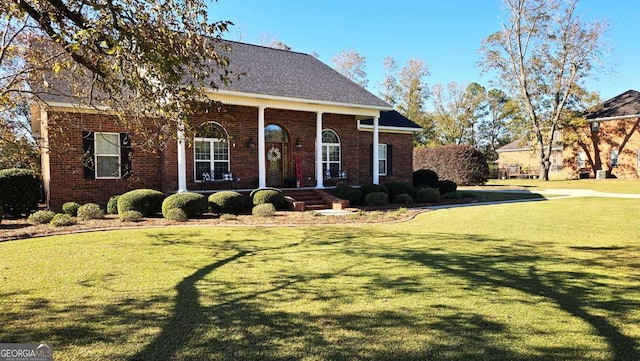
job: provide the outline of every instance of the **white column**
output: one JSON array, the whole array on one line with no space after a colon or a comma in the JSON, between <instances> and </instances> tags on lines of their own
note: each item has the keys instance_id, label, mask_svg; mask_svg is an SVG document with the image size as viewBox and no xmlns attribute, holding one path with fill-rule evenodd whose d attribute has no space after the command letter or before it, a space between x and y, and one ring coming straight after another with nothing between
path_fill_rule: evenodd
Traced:
<instances>
[{"instance_id":1,"label":"white column","mask_svg":"<svg viewBox=\"0 0 640 361\"><path fill-rule=\"evenodd\" d=\"M323 181L324 174L322 165L322 126L323 128L322 119L323 112L317 112L316 123L316 148L315 155L316 169L315 173L316 179L316 188L324 188Z\"/></svg>"},{"instance_id":2,"label":"white column","mask_svg":"<svg viewBox=\"0 0 640 361\"><path fill-rule=\"evenodd\" d=\"M178 125L177 138L178 138L177 142L178 174L178 193L187 192L186 169L186 160L185 139L184 126L181 120Z\"/></svg>"},{"instance_id":3,"label":"white column","mask_svg":"<svg viewBox=\"0 0 640 361\"><path fill-rule=\"evenodd\" d=\"M266 182L265 143L265 119L264 115L265 111L265 107L260 105L258 116L258 142L257 140L258 148L258 187L262 188L266 187Z\"/></svg>"},{"instance_id":4,"label":"white column","mask_svg":"<svg viewBox=\"0 0 640 361\"><path fill-rule=\"evenodd\" d=\"M373 119L373 150L372 148L373 156L372 164L373 172L373 176L372 183L379 184L379 150L378 152L379 144L379 117L375 116Z\"/></svg>"}]
</instances>

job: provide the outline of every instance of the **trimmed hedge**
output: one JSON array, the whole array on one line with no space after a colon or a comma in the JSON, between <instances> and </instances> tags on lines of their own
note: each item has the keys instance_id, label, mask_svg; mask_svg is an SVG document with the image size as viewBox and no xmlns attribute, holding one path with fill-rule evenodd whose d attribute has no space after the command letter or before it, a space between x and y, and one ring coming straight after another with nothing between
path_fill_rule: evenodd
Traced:
<instances>
[{"instance_id":1,"label":"trimmed hedge","mask_svg":"<svg viewBox=\"0 0 640 361\"><path fill-rule=\"evenodd\" d=\"M360 190L362 194L363 199L365 199L367 195L373 193L380 192L388 194L388 192L387 188L381 185L375 184L363 184L365 185L361 185Z\"/></svg>"},{"instance_id":2,"label":"trimmed hedge","mask_svg":"<svg viewBox=\"0 0 640 361\"><path fill-rule=\"evenodd\" d=\"M242 212L244 208L245 202L244 196L238 192L232 191L221 191L211 194L208 198L208 202L209 208L213 213L224 214L238 214Z\"/></svg>"},{"instance_id":3,"label":"trimmed hedge","mask_svg":"<svg viewBox=\"0 0 640 361\"><path fill-rule=\"evenodd\" d=\"M412 196L408 194L404 193L400 194L397 194L393 199L393 204L405 205L409 205L413 204L414 200Z\"/></svg>"},{"instance_id":4,"label":"trimmed hedge","mask_svg":"<svg viewBox=\"0 0 640 361\"><path fill-rule=\"evenodd\" d=\"M38 203L40 199L40 183L38 178L32 170L24 169L13 168L0 170L0 204L4 210L4 214L15 217L28 216L33 210L37 209Z\"/></svg>"},{"instance_id":5,"label":"trimmed hedge","mask_svg":"<svg viewBox=\"0 0 640 361\"><path fill-rule=\"evenodd\" d=\"M416 196L416 191L413 185L409 183L405 182L390 182L383 185L388 191L389 199L394 199L396 195L403 194L409 194L412 198Z\"/></svg>"},{"instance_id":6,"label":"trimmed hedge","mask_svg":"<svg viewBox=\"0 0 640 361\"><path fill-rule=\"evenodd\" d=\"M73 217L77 217L78 209L80 208L80 204L79 204L75 202L67 202L62 205L62 210L64 214L67 214Z\"/></svg>"},{"instance_id":7,"label":"trimmed hedge","mask_svg":"<svg viewBox=\"0 0 640 361\"><path fill-rule=\"evenodd\" d=\"M118 213L121 214L124 212L133 210L138 211L145 217L153 216L155 214L161 212L161 208L164 198L164 194L156 190L148 189L136 189L121 195L117 202Z\"/></svg>"},{"instance_id":8,"label":"trimmed hedge","mask_svg":"<svg viewBox=\"0 0 640 361\"><path fill-rule=\"evenodd\" d=\"M100 206L94 203L88 203L79 207L77 214L77 219L85 220L100 219L104 217L104 213Z\"/></svg>"},{"instance_id":9,"label":"trimmed hedge","mask_svg":"<svg viewBox=\"0 0 640 361\"><path fill-rule=\"evenodd\" d=\"M185 192L181 193L176 193L168 196L162 203L161 209L162 211L163 217L167 218L167 212L171 209L178 208L183 210L187 217L191 217L200 216L208 211L208 205L207 200L202 194L191 192Z\"/></svg>"},{"instance_id":10,"label":"trimmed hedge","mask_svg":"<svg viewBox=\"0 0 640 361\"><path fill-rule=\"evenodd\" d=\"M488 178L489 170L486 156L478 150L470 146L464 145L445 145L445 146L426 148L414 148L414 170L423 169L430 169L436 172L440 178L453 181L460 185L480 185L486 183Z\"/></svg>"},{"instance_id":11,"label":"trimmed hedge","mask_svg":"<svg viewBox=\"0 0 640 361\"><path fill-rule=\"evenodd\" d=\"M348 200L350 205L362 205L363 201L362 193L360 189L348 186L343 185L339 185L334 189L330 190L329 193L336 197L344 200Z\"/></svg>"},{"instance_id":12,"label":"trimmed hedge","mask_svg":"<svg viewBox=\"0 0 640 361\"><path fill-rule=\"evenodd\" d=\"M138 222L143 220L143 214L137 211L127 211L120 214L119 214L118 218L120 222Z\"/></svg>"},{"instance_id":13,"label":"trimmed hedge","mask_svg":"<svg viewBox=\"0 0 640 361\"><path fill-rule=\"evenodd\" d=\"M438 189L441 195L454 192L457 190L457 185L455 182L448 180L443 180L439 182L439 184Z\"/></svg>"},{"instance_id":14,"label":"trimmed hedge","mask_svg":"<svg viewBox=\"0 0 640 361\"><path fill-rule=\"evenodd\" d=\"M372 192L374 193L370 193L364 198L365 205L370 206L385 206L389 205L389 197L387 193L383 192Z\"/></svg>"},{"instance_id":15,"label":"trimmed hedge","mask_svg":"<svg viewBox=\"0 0 640 361\"><path fill-rule=\"evenodd\" d=\"M55 227L59 227L75 225L77 223L75 219L72 217L66 214L61 213L57 213L53 218L50 223L51 226Z\"/></svg>"},{"instance_id":16,"label":"trimmed hedge","mask_svg":"<svg viewBox=\"0 0 640 361\"><path fill-rule=\"evenodd\" d=\"M285 203L285 198L284 194L281 190L273 188L263 188L252 191L250 195L252 199L253 205L258 205L267 203L271 203L277 210L283 207Z\"/></svg>"},{"instance_id":17,"label":"trimmed hedge","mask_svg":"<svg viewBox=\"0 0 640 361\"><path fill-rule=\"evenodd\" d=\"M110 198L107 204L107 208L106 209L108 214L118 214L118 203L117 203L120 196L121 195L115 195L111 197Z\"/></svg>"},{"instance_id":18,"label":"trimmed hedge","mask_svg":"<svg viewBox=\"0 0 640 361\"><path fill-rule=\"evenodd\" d=\"M439 182L439 178L438 174L434 171L430 169L418 169L413 172L413 183L414 187L425 186L437 189Z\"/></svg>"},{"instance_id":19,"label":"trimmed hedge","mask_svg":"<svg viewBox=\"0 0 640 361\"><path fill-rule=\"evenodd\" d=\"M420 188L417 192L416 201L420 203L429 203L436 202L439 200L440 196L440 192L436 189L429 187L423 187L425 188Z\"/></svg>"},{"instance_id":20,"label":"trimmed hedge","mask_svg":"<svg viewBox=\"0 0 640 361\"><path fill-rule=\"evenodd\" d=\"M28 221L33 224L47 224L51 222L55 215L56 214L52 211L48 210L40 210L33 213L28 216Z\"/></svg>"},{"instance_id":21,"label":"trimmed hedge","mask_svg":"<svg viewBox=\"0 0 640 361\"><path fill-rule=\"evenodd\" d=\"M170 208L164 213L163 214L165 218L166 219L171 221L184 222L188 221L188 217L186 213L183 209L175 207L176 208Z\"/></svg>"},{"instance_id":22,"label":"trimmed hedge","mask_svg":"<svg viewBox=\"0 0 640 361\"><path fill-rule=\"evenodd\" d=\"M263 203L255 206L252 210L252 214L253 216L262 217L272 217L275 213L276 209L272 203Z\"/></svg>"}]
</instances>

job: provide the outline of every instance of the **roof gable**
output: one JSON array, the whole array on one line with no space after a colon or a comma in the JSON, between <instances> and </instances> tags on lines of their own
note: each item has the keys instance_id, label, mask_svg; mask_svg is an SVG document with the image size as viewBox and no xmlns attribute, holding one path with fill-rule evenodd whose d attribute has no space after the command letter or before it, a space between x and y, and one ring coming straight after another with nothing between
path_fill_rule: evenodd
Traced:
<instances>
[{"instance_id":1,"label":"roof gable","mask_svg":"<svg viewBox=\"0 0 640 361\"><path fill-rule=\"evenodd\" d=\"M640 92L633 90L629 90L602 103L602 108L597 111L587 114L587 120L593 121L594 120L600 120L610 118L615 118L631 117L640 114Z\"/></svg>"}]
</instances>

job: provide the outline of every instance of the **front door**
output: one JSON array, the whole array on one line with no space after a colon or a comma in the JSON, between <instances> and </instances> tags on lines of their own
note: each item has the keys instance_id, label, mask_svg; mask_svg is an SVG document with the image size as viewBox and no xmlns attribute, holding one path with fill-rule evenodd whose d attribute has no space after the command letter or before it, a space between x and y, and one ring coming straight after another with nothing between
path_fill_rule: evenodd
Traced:
<instances>
[{"instance_id":1,"label":"front door","mask_svg":"<svg viewBox=\"0 0 640 361\"><path fill-rule=\"evenodd\" d=\"M283 171L283 162L284 156L283 143L265 142L266 150L266 182L267 186L274 187L283 185L283 178L284 180Z\"/></svg>"},{"instance_id":2,"label":"front door","mask_svg":"<svg viewBox=\"0 0 640 361\"><path fill-rule=\"evenodd\" d=\"M272 187L281 187L284 183L284 177L288 174L289 154L288 150L289 144L289 137L286 131L278 125L274 124L270 124L265 127L265 152L266 172L266 185Z\"/></svg>"}]
</instances>

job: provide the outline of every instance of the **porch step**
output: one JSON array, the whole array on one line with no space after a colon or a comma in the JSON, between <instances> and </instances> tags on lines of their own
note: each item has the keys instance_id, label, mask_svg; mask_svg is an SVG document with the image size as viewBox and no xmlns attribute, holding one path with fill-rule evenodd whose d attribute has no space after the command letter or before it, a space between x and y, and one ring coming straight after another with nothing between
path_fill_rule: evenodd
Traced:
<instances>
[{"instance_id":1,"label":"porch step","mask_svg":"<svg viewBox=\"0 0 640 361\"><path fill-rule=\"evenodd\" d=\"M293 200L294 210L298 211L313 210L327 209L331 209L332 205L324 200L319 192L312 190L295 190L289 189L284 191L285 195L289 198Z\"/></svg>"}]
</instances>

